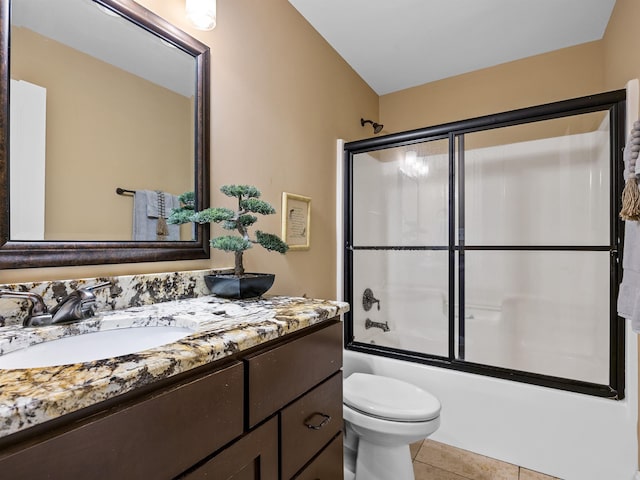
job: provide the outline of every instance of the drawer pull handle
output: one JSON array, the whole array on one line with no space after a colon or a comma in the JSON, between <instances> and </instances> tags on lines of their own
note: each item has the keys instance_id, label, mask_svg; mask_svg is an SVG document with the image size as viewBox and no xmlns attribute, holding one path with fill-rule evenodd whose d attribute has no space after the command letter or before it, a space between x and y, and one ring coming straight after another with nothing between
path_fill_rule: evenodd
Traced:
<instances>
[{"instance_id":1,"label":"drawer pull handle","mask_svg":"<svg viewBox=\"0 0 640 480\"><path fill-rule=\"evenodd\" d=\"M321 413L318 412L311 415L311 416L304 420L304 423L309 429L318 430L325 426L331 420L331 416ZM310 422L313 418L319 416L323 418L321 422L317 424L310 423Z\"/></svg>"}]
</instances>

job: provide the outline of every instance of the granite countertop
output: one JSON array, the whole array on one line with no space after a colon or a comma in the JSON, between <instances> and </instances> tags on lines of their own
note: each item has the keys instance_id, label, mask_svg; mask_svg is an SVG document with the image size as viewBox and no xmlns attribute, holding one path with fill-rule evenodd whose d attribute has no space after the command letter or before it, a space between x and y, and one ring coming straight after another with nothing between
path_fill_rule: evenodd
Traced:
<instances>
[{"instance_id":1,"label":"granite countertop","mask_svg":"<svg viewBox=\"0 0 640 480\"><path fill-rule=\"evenodd\" d=\"M0 370L0 438L163 379L223 358L347 312L349 308L347 303L296 297L275 296L249 300L227 300L211 296L196 298L172 301L102 313L98 316L75 324L34 328L10 326L0 328L0 355L48 340L109 329L152 326L180 326L192 328L195 332L176 342L136 353L108 359L62 366L8 370Z\"/></svg>"}]
</instances>

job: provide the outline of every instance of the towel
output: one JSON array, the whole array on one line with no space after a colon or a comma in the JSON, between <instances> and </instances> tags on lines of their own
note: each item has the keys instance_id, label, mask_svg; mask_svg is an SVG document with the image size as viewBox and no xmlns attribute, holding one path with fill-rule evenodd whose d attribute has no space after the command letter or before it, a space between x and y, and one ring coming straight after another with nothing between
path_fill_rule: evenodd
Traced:
<instances>
[{"instance_id":1,"label":"towel","mask_svg":"<svg viewBox=\"0 0 640 480\"><path fill-rule=\"evenodd\" d=\"M144 190L137 190L134 195L133 230L133 240L140 241L180 241L180 226L167 224L166 220L169 216L173 208L178 208L180 205L178 197L165 192L161 192Z\"/></svg>"},{"instance_id":2,"label":"towel","mask_svg":"<svg viewBox=\"0 0 640 480\"><path fill-rule=\"evenodd\" d=\"M623 277L618 296L617 308L619 316L631 320L632 331L640 333L640 223L627 217L625 223L623 267ZM640 122L635 122L625 147L624 158L624 177L627 182L631 181L635 183L635 166L637 162L637 148L640 137Z\"/></svg>"},{"instance_id":3,"label":"towel","mask_svg":"<svg viewBox=\"0 0 640 480\"><path fill-rule=\"evenodd\" d=\"M632 330L636 333L640 333L640 222L626 221L625 226L623 269L623 280L620 286L617 305L618 313L621 317L631 320L631 324Z\"/></svg>"},{"instance_id":4,"label":"towel","mask_svg":"<svg viewBox=\"0 0 640 480\"><path fill-rule=\"evenodd\" d=\"M623 279L619 289L617 305L618 314L622 317L630 320L632 330L636 333L640 333L640 222L625 219L624 250L622 263L623 269ZM638 122L633 122L638 118L640 99L640 82L636 79L628 81L626 86L627 94L626 123L630 128L624 153L624 178L626 182L634 172L636 177L640 177L638 157L637 153L633 151L632 146L637 145L638 134L640 130Z\"/></svg>"},{"instance_id":5,"label":"towel","mask_svg":"<svg viewBox=\"0 0 640 480\"><path fill-rule=\"evenodd\" d=\"M631 321L631 328L635 333L640 333L640 223L627 217L622 217L626 220L624 224L624 255L622 262L623 275L618 294L618 315ZM640 137L640 123L635 122L626 144L624 154L624 179L635 183L635 168L637 157L636 149L637 141Z\"/></svg>"}]
</instances>

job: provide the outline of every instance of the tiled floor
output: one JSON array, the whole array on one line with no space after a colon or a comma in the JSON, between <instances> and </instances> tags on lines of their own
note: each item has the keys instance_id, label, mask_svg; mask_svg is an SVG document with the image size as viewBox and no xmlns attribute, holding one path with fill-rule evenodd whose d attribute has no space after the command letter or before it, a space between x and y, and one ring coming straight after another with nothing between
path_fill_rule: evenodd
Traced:
<instances>
[{"instance_id":1,"label":"tiled floor","mask_svg":"<svg viewBox=\"0 0 640 480\"><path fill-rule=\"evenodd\" d=\"M561 480L550 476L464 450L453 447L427 439L411 445L411 450L416 480Z\"/></svg>"}]
</instances>

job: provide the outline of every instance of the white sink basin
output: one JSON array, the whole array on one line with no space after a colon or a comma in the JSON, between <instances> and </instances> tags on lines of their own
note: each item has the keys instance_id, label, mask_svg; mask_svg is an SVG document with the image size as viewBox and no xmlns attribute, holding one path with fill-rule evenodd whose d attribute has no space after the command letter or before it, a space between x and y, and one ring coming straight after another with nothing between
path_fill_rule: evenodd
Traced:
<instances>
[{"instance_id":1,"label":"white sink basin","mask_svg":"<svg viewBox=\"0 0 640 480\"><path fill-rule=\"evenodd\" d=\"M100 331L62 338L45 342L12 352L0 356L0 369L11 369L30 368L65 365L115 357L138 352L171 343L194 333L193 329L173 326L155 326L151 327L125 328Z\"/></svg>"}]
</instances>

